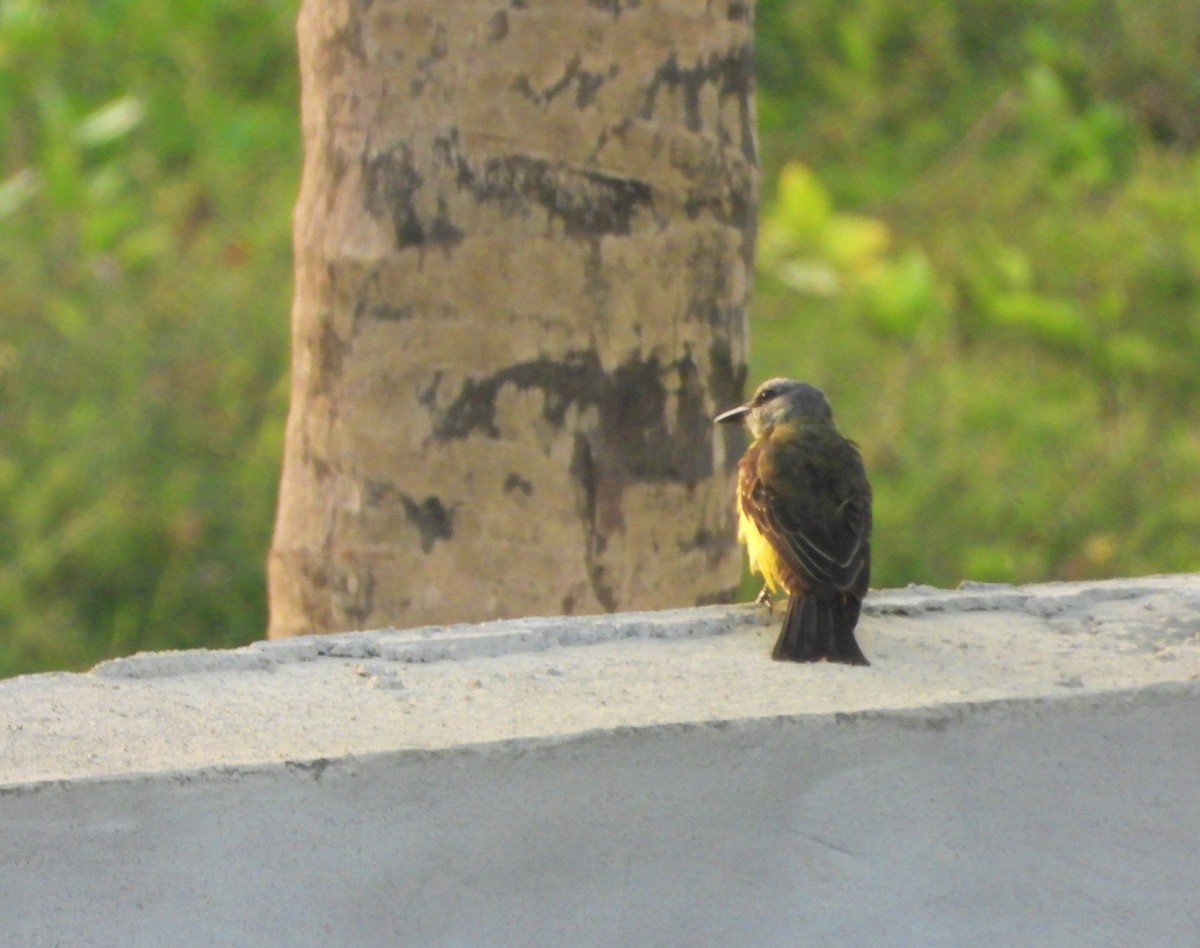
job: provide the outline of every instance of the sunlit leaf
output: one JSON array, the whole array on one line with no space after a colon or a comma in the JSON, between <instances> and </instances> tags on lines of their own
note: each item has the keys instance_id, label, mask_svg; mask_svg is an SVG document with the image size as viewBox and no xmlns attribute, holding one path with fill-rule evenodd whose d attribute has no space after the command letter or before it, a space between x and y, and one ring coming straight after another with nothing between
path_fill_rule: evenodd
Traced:
<instances>
[{"instance_id":1,"label":"sunlit leaf","mask_svg":"<svg viewBox=\"0 0 1200 948\"><path fill-rule=\"evenodd\" d=\"M1080 348L1092 338L1094 330L1078 303L1070 299L1050 297L1031 292L1016 291L998 295L991 303L990 317L995 324L1023 331L1033 337Z\"/></svg>"},{"instance_id":2,"label":"sunlit leaf","mask_svg":"<svg viewBox=\"0 0 1200 948\"><path fill-rule=\"evenodd\" d=\"M144 103L136 96L124 96L103 106L85 118L77 127L75 131L76 142L85 147L96 147L123 137L128 134L142 122L145 114Z\"/></svg>"},{"instance_id":3,"label":"sunlit leaf","mask_svg":"<svg viewBox=\"0 0 1200 948\"><path fill-rule=\"evenodd\" d=\"M0 218L13 214L36 195L41 186L41 180L38 174L32 168L23 168L0 183Z\"/></svg>"}]
</instances>

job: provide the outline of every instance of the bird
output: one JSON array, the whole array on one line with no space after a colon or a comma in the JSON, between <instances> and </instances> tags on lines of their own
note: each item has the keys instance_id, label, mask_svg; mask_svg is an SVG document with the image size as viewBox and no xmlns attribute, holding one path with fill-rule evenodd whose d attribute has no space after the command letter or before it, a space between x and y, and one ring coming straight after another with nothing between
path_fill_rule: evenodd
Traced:
<instances>
[{"instance_id":1,"label":"bird","mask_svg":"<svg viewBox=\"0 0 1200 948\"><path fill-rule=\"evenodd\" d=\"M873 496L859 448L835 428L831 405L823 392L811 384L787 378L773 378L761 384L748 402L715 416L715 423L746 422L753 440L739 461L737 490L738 538L746 546L750 567L765 581L758 601L771 604L771 591L787 591L789 599L781 631L772 653L774 660L802 662L828 661L854 665L870 665L853 634L869 584Z\"/></svg>"}]
</instances>

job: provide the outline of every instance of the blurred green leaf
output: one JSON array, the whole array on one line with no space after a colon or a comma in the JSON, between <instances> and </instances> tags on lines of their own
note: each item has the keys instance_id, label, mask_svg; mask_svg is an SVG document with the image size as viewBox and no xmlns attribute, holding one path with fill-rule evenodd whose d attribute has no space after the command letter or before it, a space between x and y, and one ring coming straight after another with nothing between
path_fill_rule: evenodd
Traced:
<instances>
[{"instance_id":1,"label":"blurred green leaf","mask_svg":"<svg viewBox=\"0 0 1200 948\"><path fill-rule=\"evenodd\" d=\"M888 226L880 220L859 215L839 214L829 219L825 231L821 235L820 246L824 254L837 269L863 276L868 275L879 266L892 241Z\"/></svg>"},{"instance_id":2,"label":"blurred green leaf","mask_svg":"<svg viewBox=\"0 0 1200 948\"><path fill-rule=\"evenodd\" d=\"M128 134L141 123L145 115L144 105L140 99L134 96L127 95L105 105L93 112L81 121L75 131L76 141L85 148L92 148L107 144Z\"/></svg>"},{"instance_id":3,"label":"blurred green leaf","mask_svg":"<svg viewBox=\"0 0 1200 948\"><path fill-rule=\"evenodd\" d=\"M864 310L869 324L878 331L906 340L914 339L922 325L940 316L942 307L939 300L935 274L927 257L920 250L910 250L882 264L864 283Z\"/></svg>"},{"instance_id":4,"label":"blurred green leaf","mask_svg":"<svg viewBox=\"0 0 1200 948\"><path fill-rule=\"evenodd\" d=\"M1031 292L1014 291L998 295L991 300L988 315L996 325L1025 331L1031 337L1081 350L1093 339L1092 326L1078 304L1069 299L1050 297Z\"/></svg>"},{"instance_id":5,"label":"blurred green leaf","mask_svg":"<svg viewBox=\"0 0 1200 948\"><path fill-rule=\"evenodd\" d=\"M40 181L36 172L30 168L23 168L4 180L0 182L0 219L13 214L36 195L40 187Z\"/></svg>"},{"instance_id":6,"label":"blurred green leaf","mask_svg":"<svg viewBox=\"0 0 1200 948\"><path fill-rule=\"evenodd\" d=\"M1158 371L1162 364L1161 356L1152 340L1146 336L1135 332L1120 332L1106 339L1107 356L1114 366L1120 371L1148 374Z\"/></svg>"}]
</instances>

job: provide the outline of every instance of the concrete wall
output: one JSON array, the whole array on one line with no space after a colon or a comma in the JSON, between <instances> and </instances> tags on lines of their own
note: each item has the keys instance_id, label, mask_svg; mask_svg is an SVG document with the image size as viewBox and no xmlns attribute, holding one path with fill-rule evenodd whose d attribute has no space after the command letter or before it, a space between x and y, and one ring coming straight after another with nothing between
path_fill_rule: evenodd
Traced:
<instances>
[{"instance_id":1,"label":"concrete wall","mask_svg":"<svg viewBox=\"0 0 1200 948\"><path fill-rule=\"evenodd\" d=\"M106 664L88 675L34 676L0 683L0 944L19 945L734 945L1195 944L1200 930L1200 741L1200 578L1176 577L1094 584L901 591L873 595L860 635L872 668L777 665L766 658L776 621L745 607L341 636L215 652L148 655Z\"/></svg>"}]
</instances>

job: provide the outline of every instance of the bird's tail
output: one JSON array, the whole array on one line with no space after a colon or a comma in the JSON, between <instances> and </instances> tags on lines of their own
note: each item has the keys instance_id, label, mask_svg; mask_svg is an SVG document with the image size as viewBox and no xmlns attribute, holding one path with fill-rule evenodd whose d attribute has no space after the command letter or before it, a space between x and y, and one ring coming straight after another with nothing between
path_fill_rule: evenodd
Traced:
<instances>
[{"instance_id":1,"label":"bird's tail","mask_svg":"<svg viewBox=\"0 0 1200 948\"><path fill-rule=\"evenodd\" d=\"M839 595L833 599L824 599L811 594L790 595L781 633L772 652L772 659L805 662L824 660L855 665L869 665L853 634L861 608L861 601L853 595Z\"/></svg>"}]
</instances>

